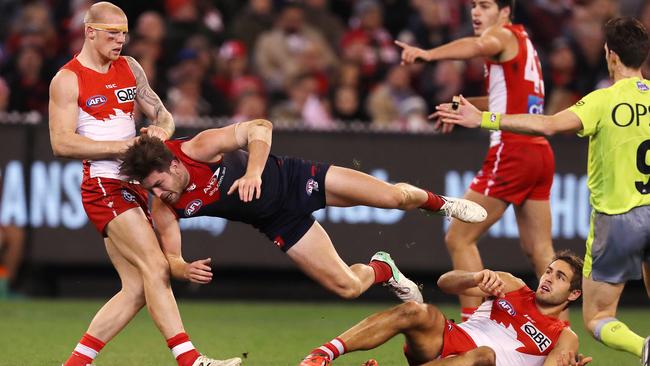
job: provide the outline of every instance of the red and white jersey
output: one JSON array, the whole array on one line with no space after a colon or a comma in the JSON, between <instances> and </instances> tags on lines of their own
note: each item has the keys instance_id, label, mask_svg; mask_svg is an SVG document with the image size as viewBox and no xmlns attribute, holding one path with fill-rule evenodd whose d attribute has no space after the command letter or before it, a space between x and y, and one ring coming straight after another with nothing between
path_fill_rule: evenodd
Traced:
<instances>
[{"instance_id":1,"label":"red and white jersey","mask_svg":"<svg viewBox=\"0 0 650 366\"><path fill-rule=\"evenodd\" d=\"M75 72L78 82L78 100L79 114L76 132L81 135L97 141L117 141L129 139L135 137L134 104L136 93L136 80L125 57L120 57L111 63L108 72L101 73L84 66L75 57L61 68ZM85 160L84 165L90 177L105 177L117 179L123 179L119 174L119 160Z\"/></svg>"},{"instance_id":2,"label":"red and white jersey","mask_svg":"<svg viewBox=\"0 0 650 366\"><path fill-rule=\"evenodd\" d=\"M512 32L518 41L518 53L513 59L503 62L496 62L486 58L485 66L487 91L489 100L489 111L512 114L543 114L544 106L544 84L541 65L534 47L522 25L515 25L509 24L503 26ZM546 138L499 131L492 131L490 146L496 146L502 141L507 142L511 141L547 144Z\"/></svg>"},{"instance_id":3,"label":"red and white jersey","mask_svg":"<svg viewBox=\"0 0 650 366\"><path fill-rule=\"evenodd\" d=\"M495 299L484 302L468 320L458 325L475 342L476 346L488 346L494 350L496 354L497 366L542 366L546 357L555 346L562 331L569 326L567 322L541 314L536 306L535 297L535 292L526 286L520 289L506 294L504 298Z\"/></svg>"}]
</instances>

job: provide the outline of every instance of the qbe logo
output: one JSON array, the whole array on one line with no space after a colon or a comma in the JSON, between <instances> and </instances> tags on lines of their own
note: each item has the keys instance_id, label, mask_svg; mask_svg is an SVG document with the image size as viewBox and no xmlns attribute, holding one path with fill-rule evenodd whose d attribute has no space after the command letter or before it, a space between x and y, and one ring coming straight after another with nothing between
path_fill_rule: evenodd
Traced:
<instances>
[{"instance_id":1,"label":"qbe logo","mask_svg":"<svg viewBox=\"0 0 650 366\"><path fill-rule=\"evenodd\" d=\"M131 87L119 89L114 91L116 97L118 101L118 103L124 103L133 102L136 96L136 87L134 86L135 87Z\"/></svg>"},{"instance_id":2,"label":"qbe logo","mask_svg":"<svg viewBox=\"0 0 650 366\"><path fill-rule=\"evenodd\" d=\"M185 211L185 215L187 216L191 216L197 212L202 206L202 200L198 199L197 199L193 201L192 201L186 206Z\"/></svg>"},{"instance_id":3,"label":"qbe logo","mask_svg":"<svg viewBox=\"0 0 650 366\"><path fill-rule=\"evenodd\" d=\"M539 331L530 321L522 325L521 329L531 338L538 348L542 353L551 345L551 341L545 334Z\"/></svg>"}]
</instances>

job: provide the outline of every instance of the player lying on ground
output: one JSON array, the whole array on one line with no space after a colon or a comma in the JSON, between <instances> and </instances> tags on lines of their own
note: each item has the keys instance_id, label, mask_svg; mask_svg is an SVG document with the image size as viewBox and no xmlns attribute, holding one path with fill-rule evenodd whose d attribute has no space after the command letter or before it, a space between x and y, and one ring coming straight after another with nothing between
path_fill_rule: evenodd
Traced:
<instances>
[{"instance_id":1,"label":"player lying on ground","mask_svg":"<svg viewBox=\"0 0 650 366\"><path fill-rule=\"evenodd\" d=\"M402 300L423 301L417 285L399 273L389 256L382 252L376 254L369 264L346 265L338 255L328 235L312 215L313 211L329 206L346 207L360 205L392 209L410 210L419 208L448 215L467 222L479 222L486 218L486 212L480 205L466 200L443 197L405 183L390 184L355 170L300 159L270 155L272 124L265 120L254 120L216 129L203 131L191 139L162 142L158 139L143 137L127 150L120 168L121 173L138 181L158 198L153 201L152 212L163 250L168 258L174 276L202 283L210 282L212 275L207 259L187 264L181 256L181 238L178 218L212 216L248 223L262 232L290 257L302 271L329 290L346 299L356 298L374 283L388 283Z\"/></svg>"},{"instance_id":2,"label":"player lying on ground","mask_svg":"<svg viewBox=\"0 0 650 366\"><path fill-rule=\"evenodd\" d=\"M300 366L326 366L343 353L376 348L402 332L406 338L405 355L410 365L471 366L485 365L516 366L584 365L591 361L590 357L576 356L578 349L578 337L570 328L568 323L557 318L563 310L581 296L582 260L568 251L558 252L541 277L536 292L531 291L522 280L504 272L495 272L486 269L479 272L456 270L447 273L439 278L438 285L443 291L453 294L487 298L469 320L458 325L448 319L433 305L410 302L370 316L331 341L314 350L301 362Z\"/></svg>"},{"instance_id":3,"label":"player lying on ground","mask_svg":"<svg viewBox=\"0 0 650 366\"><path fill-rule=\"evenodd\" d=\"M438 114L443 122L483 128L549 136L559 133L576 133L582 137L589 137L588 183L592 213L585 257L583 315L584 323L594 337L609 347L636 355L644 366L650 366L650 337L641 337L616 318L618 303L626 282L630 280L644 278L647 292L650 296L649 268L650 258L649 226L645 223L650 222L650 166L647 162L647 154L650 149L650 136L647 107L650 103L650 82L644 79L641 69L650 51L650 42L646 28L636 19L623 17L610 20L605 26L605 56L613 86L590 93L571 107L552 116L518 115L502 115L494 111L482 113L464 98L455 112L448 103L438 106Z\"/></svg>"}]
</instances>

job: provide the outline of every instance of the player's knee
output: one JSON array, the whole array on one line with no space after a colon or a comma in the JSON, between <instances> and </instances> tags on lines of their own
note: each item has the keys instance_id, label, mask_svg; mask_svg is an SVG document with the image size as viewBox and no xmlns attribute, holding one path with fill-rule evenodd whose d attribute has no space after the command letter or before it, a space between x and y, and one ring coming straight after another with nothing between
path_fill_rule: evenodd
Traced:
<instances>
[{"instance_id":1,"label":"player's knee","mask_svg":"<svg viewBox=\"0 0 650 366\"><path fill-rule=\"evenodd\" d=\"M409 301L400 305L395 308L400 329L407 329L416 327L419 328L426 328L429 323L435 321L435 312L432 316L430 309L429 310L430 305L423 304L413 301Z\"/></svg>"},{"instance_id":2,"label":"player's knee","mask_svg":"<svg viewBox=\"0 0 650 366\"><path fill-rule=\"evenodd\" d=\"M496 355L493 349L486 346L482 346L477 348L474 352L475 352L475 356L473 364L475 366L492 366L496 364Z\"/></svg>"},{"instance_id":3,"label":"player's knee","mask_svg":"<svg viewBox=\"0 0 650 366\"><path fill-rule=\"evenodd\" d=\"M452 254L455 252L463 251L469 246L474 244L465 240L458 234L449 230L445 235L445 243L450 254Z\"/></svg>"},{"instance_id":4,"label":"player's knee","mask_svg":"<svg viewBox=\"0 0 650 366\"><path fill-rule=\"evenodd\" d=\"M355 279L349 279L347 280L341 280L336 282L334 286L333 291L340 297L347 300L357 299L362 293L361 289L361 285L359 281Z\"/></svg>"},{"instance_id":5,"label":"player's knee","mask_svg":"<svg viewBox=\"0 0 650 366\"><path fill-rule=\"evenodd\" d=\"M144 261L140 265L140 271L144 280L146 281L165 282L169 282L170 276L169 264L163 255L158 256L153 256Z\"/></svg>"},{"instance_id":6,"label":"player's knee","mask_svg":"<svg viewBox=\"0 0 650 366\"><path fill-rule=\"evenodd\" d=\"M412 196L409 184L403 183L395 183L392 189L385 199L387 202L386 206L401 209L405 209L410 208L410 204L412 200Z\"/></svg>"}]
</instances>

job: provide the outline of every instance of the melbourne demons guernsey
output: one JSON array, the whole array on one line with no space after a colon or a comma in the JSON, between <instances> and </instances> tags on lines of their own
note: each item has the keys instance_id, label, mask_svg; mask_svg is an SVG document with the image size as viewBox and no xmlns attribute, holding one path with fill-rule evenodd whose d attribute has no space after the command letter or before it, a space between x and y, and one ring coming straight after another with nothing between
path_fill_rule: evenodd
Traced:
<instances>
[{"instance_id":1,"label":"melbourne demons guernsey","mask_svg":"<svg viewBox=\"0 0 650 366\"><path fill-rule=\"evenodd\" d=\"M546 357L555 346L562 330L570 325L566 322L541 314L538 309L535 302L535 292L525 286L520 289L506 294L504 298L495 299L484 302L470 318L469 320L458 325L475 342L476 346L490 346L496 353L497 366L542 366Z\"/></svg>"},{"instance_id":2,"label":"melbourne demons guernsey","mask_svg":"<svg viewBox=\"0 0 650 366\"><path fill-rule=\"evenodd\" d=\"M135 137L135 125L133 113L136 90L136 80L125 58L121 57L111 63L108 72L101 73L84 66L75 57L61 68L76 73L79 91L78 96L79 115L76 132L81 135L96 141L119 141ZM122 178L119 174L119 161L114 159L108 160L84 160L84 177L104 177L118 179Z\"/></svg>"},{"instance_id":3,"label":"melbourne demons guernsey","mask_svg":"<svg viewBox=\"0 0 650 366\"><path fill-rule=\"evenodd\" d=\"M280 169L283 160L269 154L262 176L262 190L260 199L254 199L249 202L241 202L238 192L228 195L227 193L234 181L244 176L248 162L248 153L242 150L238 150L223 154L221 160L215 163L207 163L194 160L186 155L180 148L186 140L165 141L166 146L185 167L189 174L189 184L176 203L171 206L177 217L182 218L201 216L221 217L229 220L242 222L250 224L263 231L281 210L286 191L288 185Z\"/></svg>"},{"instance_id":4,"label":"melbourne demons guernsey","mask_svg":"<svg viewBox=\"0 0 650 366\"><path fill-rule=\"evenodd\" d=\"M519 52L513 59L503 62L496 62L487 58L485 63L486 73L486 83L489 101L489 111L510 114L543 114L544 104L544 84L541 71L541 66L536 52L522 25L503 25L513 33L517 40ZM495 146L503 142L524 142L542 144L548 144L547 140L543 137L518 134L502 131L492 131L490 146Z\"/></svg>"}]
</instances>

